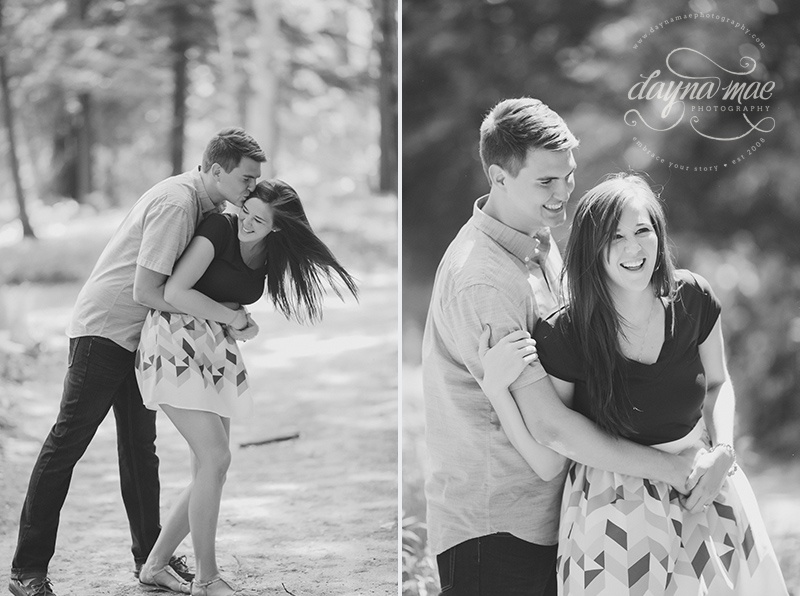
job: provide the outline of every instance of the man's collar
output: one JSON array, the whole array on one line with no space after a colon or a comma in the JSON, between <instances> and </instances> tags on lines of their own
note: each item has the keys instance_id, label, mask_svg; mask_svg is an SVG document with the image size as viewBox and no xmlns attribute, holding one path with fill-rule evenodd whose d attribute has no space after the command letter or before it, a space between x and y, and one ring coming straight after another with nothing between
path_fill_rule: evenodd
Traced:
<instances>
[{"instance_id":1,"label":"man's collar","mask_svg":"<svg viewBox=\"0 0 800 596\"><path fill-rule=\"evenodd\" d=\"M476 228L488 235L502 247L521 260L526 262L534 258L537 253L540 240L517 231L485 213L483 209L489 196L485 195L475 202L473 210L473 221Z\"/></svg>"},{"instance_id":2,"label":"man's collar","mask_svg":"<svg viewBox=\"0 0 800 596\"><path fill-rule=\"evenodd\" d=\"M192 181L197 193L201 208L201 210L204 214L214 211L220 211L222 206L215 205L211 199L206 187L200 171L200 165L197 169L192 171Z\"/></svg>"}]
</instances>

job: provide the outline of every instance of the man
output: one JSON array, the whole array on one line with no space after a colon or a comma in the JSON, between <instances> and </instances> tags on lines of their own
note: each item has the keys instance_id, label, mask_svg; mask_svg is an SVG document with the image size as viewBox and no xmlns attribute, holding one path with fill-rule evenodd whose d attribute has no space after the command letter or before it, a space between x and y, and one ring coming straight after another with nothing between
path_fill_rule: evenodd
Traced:
<instances>
[{"instance_id":1,"label":"man","mask_svg":"<svg viewBox=\"0 0 800 596\"><path fill-rule=\"evenodd\" d=\"M160 181L137 201L109 242L78 297L68 331L70 339L68 367L58 418L44 443L33 470L23 508L9 587L14 596L55 596L48 575L48 565L54 553L60 512L67 494L74 466L84 453L105 416L112 407L116 418L122 495L131 530L134 561L138 573L160 532L158 460L155 450L156 413L144 407L134 371L135 354L144 320L150 308L175 311L163 298L163 287L176 261L193 236L197 224L209 213L220 210L225 200L239 207L254 188L266 158L256 141L238 127L221 130L208 144L200 168ZM171 560L175 582L192 577L181 558ZM240 308L230 326L239 330L248 326L247 314Z\"/></svg>"},{"instance_id":2,"label":"man","mask_svg":"<svg viewBox=\"0 0 800 596\"><path fill-rule=\"evenodd\" d=\"M515 449L479 383L484 376L478 353L482 330L488 327L496 340L515 330L532 331L536 322L556 309L561 261L556 245L550 242L549 228L566 222L566 204L574 187L576 139L555 111L533 98L503 100L491 110L481 125L480 155L490 186L489 194L476 201L472 216L452 242L438 267L423 340L423 386L426 408L426 435L431 467L425 484L430 548L436 554L442 588L450 596L556 595L556 544L566 456L603 469L659 479L682 488L691 470L691 458L672 456L626 441L613 439L559 401L538 361L527 367L510 388L531 435L552 452L544 449L541 478Z\"/></svg>"}]
</instances>

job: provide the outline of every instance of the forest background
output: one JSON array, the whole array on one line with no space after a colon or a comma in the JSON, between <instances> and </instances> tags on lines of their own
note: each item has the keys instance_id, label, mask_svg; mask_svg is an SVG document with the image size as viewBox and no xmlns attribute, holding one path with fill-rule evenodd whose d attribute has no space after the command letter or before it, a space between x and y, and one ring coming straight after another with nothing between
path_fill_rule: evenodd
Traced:
<instances>
[{"instance_id":1,"label":"forest background","mask_svg":"<svg viewBox=\"0 0 800 596\"><path fill-rule=\"evenodd\" d=\"M485 113L502 98L528 95L541 99L558 112L581 141L570 219L577 198L609 172L634 170L646 173L662 193L678 265L698 272L708 278L721 300L729 366L737 394L737 452L758 491L786 575L794 593L800 593L800 528L786 520L796 517L800 493L798 447L800 432L800 213L800 114L800 5L790 0L573 0L434 0L424 3L407 0L402 4L402 122L403 426L404 587L407 594L430 593L435 589L434 563L425 547L423 478L425 458L419 365L421 338L436 265L451 240L470 215L474 201L489 190L478 156L478 130ZM683 74L737 80L762 94L738 103L762 109L751 114L754 130L736 113L719 110L737 103L721 100L722 93L698 102L687 97L682 121L679 102L664 116L665 101L638 98L644 80L658 69L644 95L659 81L693 81L670 74L670 65ZM677 48L692 48L718 65L686 52L666 59ZM553 230L562 251L569 228ZM754 66L750 74L732 76ZM666 132L651 131L644 122Z\"/></svg>"},{"instance_id":2,"label":"forest background","mask_svg":"<svg viewBox=\"0 0 800 596\"><path fill-rule=\"evenodd\" d=\"M56 415L67 354L66 326L76 294L121 218L144 191L163 178L198 166L207 140L222 127L242 126L258 140L268 157L261 178L279 177L296 188L314 228L359 283L361 300L326 300L324 322L304 328L281 319L263 299L252 308L263 332L242 349L256 389L254 416L234 427L234 462L228 475L219 535L223 570L250 593L393 593L397 583L397 260L397 2L387 0L0 0L0 79L3 121L0 130L0 559L9 566L26 482L38 449ZM58 593L137 594L116 475L113 421L107 419L76 470L51 571ZM162 460L162 506L166 508L182 483L187 459L181 437L160 417L158 450ZM93 577L93 570L107 567L113 561L107 576ZM188 540L181 552L192 557Z\"/></svg>"}]
</instances>

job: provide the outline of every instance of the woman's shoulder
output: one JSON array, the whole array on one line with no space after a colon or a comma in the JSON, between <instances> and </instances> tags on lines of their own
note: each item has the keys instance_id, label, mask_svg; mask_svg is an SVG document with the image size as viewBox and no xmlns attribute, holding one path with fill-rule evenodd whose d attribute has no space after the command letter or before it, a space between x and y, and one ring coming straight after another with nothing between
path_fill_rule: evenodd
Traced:
<instances>
[{"instance_id":1,"label":"woman's shoulder","mask_svg":"<svg viewBox=\"0 0 800 596\"><path fill-rule=\"evenodd\" d=\"M227 212L212 212L201 221L200 225L225 225L230 227L237 219L235 214Z\"/></svg>"},{"instance_id":2,"label":"woman's shoulder","mask_svg":"<svg viewBox=\"0 0 800 596\"><path fill-rule=\"evenodd\" d=\"M711 297L716 300L713 289L704 276L686 269L679 269L675 271L676 291L679 297Z\"/></svg>"},{"instance_id":3,"label":"woman's shoulder","mask_svg":"<svg viewBox=\"0 0 800 596\"><path fill-rule=\"evenodd\" d=\"M676 294L675 301L679 307L675 309L675 318L677 326L685 326L683 322L690 322L688 329L692 329L699 343L702 343L712 330L722 310L722 305L707 280L701 275L685 270L679 270L675 275L680 284Z\"/></svg>"},{"instance_id":4,"label":"woman's shoulder","mask_svg":"<svg viewBox=\"0 0 800 596\"><path fill-rule=\"evenodd\" d=\"M546 318L539 321L534 330L533 336L536 341L540 360L545 369L550 374L565 381L574 382L583 379L585 373L580 346L574 332L574 327L569 316L569 311L567 307L563 307Z\"/></svg>"},{"instance_id":5,"label":"woman's shoulder","mask_svg":"<svg viewBox=\"0 0 800 596\"><path fill-rule=\"evenodd\" d=\"M196 232L197 234L206 235L210 233L215 234L229 235L233 231L236 220L236 215L229 213L211 213L202 220L198 226Z\"/></svg>"},{"instance_id":6,"label":"woman's shoulder","mask_svg":"<svg viewBox=\"0 0 800 596\"><path fill-rule=\"evenodd\" d=\"M535 330L535 335L547 341L569 342L572 340L573 330L567 306L563 306L545 318L538 320Z\"/></svg>"}]
</instances>

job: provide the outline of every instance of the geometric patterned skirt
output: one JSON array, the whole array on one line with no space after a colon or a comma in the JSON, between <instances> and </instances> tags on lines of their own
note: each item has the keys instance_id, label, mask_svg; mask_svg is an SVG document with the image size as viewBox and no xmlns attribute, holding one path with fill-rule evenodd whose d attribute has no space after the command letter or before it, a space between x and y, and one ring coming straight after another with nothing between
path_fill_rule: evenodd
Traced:
<instances>
[{"instance_id":1,"label":"geometric patterned skirt","mask_svg":"<svg viewBox=\"0 0 800 596\"><path fill-rule=\"evenodd\" d=\"M145 321L135 359L136 375L145 405L148 409L157 410L159 404L166 404L177 408L208 411L227 418L247 415L252 407L248 389L248 376L237 343L225 333L224 327L217 322L199 319L189 315L151 310Z\"/></svg>"},{"instance_id":2,"label":"geometric patterned skirt","mask_svg":"<svg viewBox=\"0 0 800 596\"><path fill-rule=\"evenodd\" d=\"M574 462L569 470L562 501L557 567L560 595L705 596L787 595L787 590L750 485L741 469L727 479L720 493L706 510L692 515L681 506L678 492L666 483L603 471ZM702 439L702 427L683 439L657 447L675 454Z\"/></svg>"}]
</instances>

